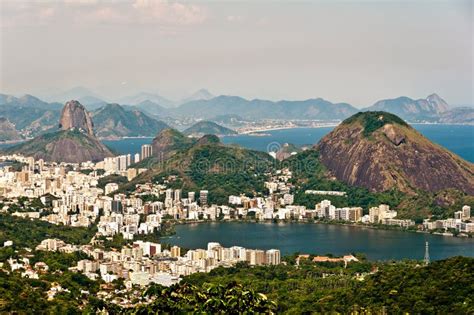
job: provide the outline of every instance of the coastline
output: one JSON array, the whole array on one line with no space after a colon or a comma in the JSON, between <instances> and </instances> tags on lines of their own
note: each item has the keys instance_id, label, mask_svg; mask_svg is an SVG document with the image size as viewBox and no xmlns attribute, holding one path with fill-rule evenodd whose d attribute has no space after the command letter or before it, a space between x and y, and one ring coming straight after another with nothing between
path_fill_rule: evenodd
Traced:
<instances>
[{"instance_id":1,"label":"coastline","mask_svg":"<svg viewBox=\"0 0 474 315\"><path fill-rule=\"evenodd\" d=\"M228 137L244 135L253 136L269 136L258 134L260 133L268 131L284 130L291 129L299 129L308 128L313 129L331 127L337 127L340 123L329 123L320 125L310 126L301 126L297 125L293 126L288 126L270 127L266 128L264 127L253 130L237 131L240 129L234 129L238 134L226 135L217 135L220 137ZM122 137L97 137L101 141L117 141L131 139L153 139L155 136L124 136ZM474 124L458 123L444 123L416 122L414 123L408 122L409 124L414 125L423 125L456 126L474 126ZM29 138L27 139L19 140L15 140L10 143L17 143L33 139ZM0 144L9 144L6 142L0 142Z\"/></svg>"},{"instance_id":2,"label":"coastline","mask_svg":"<svg viewBox=\"0 0 474 315\"><path fill-rule=\"evenodd\" d=\"M313 128L315 129L318 128L332 127L336 127L340 124L332 124L313 126L287 126L277 127L261 128L249 131L247 131L239 132L238 135L245 135L254 136L251 134L255 133L258 133L268 131L282 130L291 129Z\"/></svg>"},{"instance_id":3,"label":"coastline","mask_svg":"<svg viewBox=\"0 0 474 315\"><path fill-rule=\"evenodd\" d=\"M123 137L99 137L97 138L101 141L117 141L131 139L152 139L155 137L151 136L125 136Z\"/></svg>"}]
</instances>

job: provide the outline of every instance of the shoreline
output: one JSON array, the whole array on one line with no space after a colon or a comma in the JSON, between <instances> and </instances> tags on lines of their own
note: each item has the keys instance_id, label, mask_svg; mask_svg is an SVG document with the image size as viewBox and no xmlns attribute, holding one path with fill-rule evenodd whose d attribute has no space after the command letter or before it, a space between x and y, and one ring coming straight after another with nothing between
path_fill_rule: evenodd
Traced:
<instances>
[{"instance_id":1,"label":"shoreline","mask_svg":"<svg viewBox=\"0 0 474 315\"><path fill-rule=\"evenodd\" d=\"M236 129L234 129L238 134L226 135L217 135L220 137L233 137L242 135L255 136L269 136L267 135L261 135L257 133L269 131L283 130L294 129L304 129L302 128L315 129L333 127L337 127L341 122L337 123L330 123L322 125L312 126L290 126L270 127L266 128L264 127L253 130L248 130L240 132ZM153 139L154 136L127 136L123 137L102 137L98 140L113 141L117 141L129 139ZM427 123L415 122L407 122L411 125L428 125L451 126L474 126L474 124L458 123L433 123L425 122ZM24 140L20 140L19 142L26 141ZM258 135L253 135L255 133ZM0 142L1 144L5 142Z\"/></svg>"},{"instance_id":2,"label":"shoreline","mask_svg":"<svg viewBox=\"0 0 474 315\"><path fill-rule=\"evenodd\" d=\"M134 137L130 136L127 136L123 137L98 137L98 140L101 141L118 141L130 139L152 139L155 137L151 136L138 136Z\"/></svg>"},{"instance_id":3,"label":"shoreline","mask_svg":"<svg viewBox=\"0 0 474 315\"><path fill-rule=\"evenodd\" d=\"M268 131L280 130L295 129L299 129L306 128L313 129L329 127L337 127L340 123L336 124L331 124L316 126L291 126L275 127L263 128L250 131L246 131L240 132L236 135L248 135L252 136L252 133L256 133Z\"/></svg>"}]
</instances>

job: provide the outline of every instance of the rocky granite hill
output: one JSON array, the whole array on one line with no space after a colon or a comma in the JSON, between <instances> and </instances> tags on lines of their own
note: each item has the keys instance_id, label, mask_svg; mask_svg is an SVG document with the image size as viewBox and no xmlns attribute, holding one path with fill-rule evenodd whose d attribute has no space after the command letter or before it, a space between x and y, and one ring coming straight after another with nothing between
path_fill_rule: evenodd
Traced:
<instances>
[{"instance_id":1,"label":"rocky granite hill","mask_svg":"<svg viewBox=\"0 0 474 315\"><path fill-rule=\"evenodd\" d=\"M383 111L357 113L345 121L322 139L316 147L319 152L321 161L325 166L336 178L349 184L364 187L374 191L383 191L393 189L397 189L404 192L412 192L418 189L431 192L436 192L444 189L453 188L469 194L474 194L474 165L438 145L431 142L397 116Z\"/></svg>"},{"instance_id":2,"label":"rocky granite hill","mask_svg":"<svg viewBox=\"0 0 474 315\"><path fill-rule=\"evenodd\" d=\"M77 101L73 100L68 102L67 101L63 108L59 122L59 129L64 130L77 129L89 135L94 135L93 126L92 120L88 112L86 111L84 106Z\"/></svg>"},{"instance_id":3,"label":"rocky granite hill","mask_svg":"<svg viewBox=\"0 0 474 315\"><path fill-rule=\"evenodd\" d=\"M75 101L70 101L65 104L61 114L59 126L61 130L41 135L31 140L9 148L4 151L7 153L16 153L35 157L35 159L42 159L46 161L74 163L79 163L87 161L99 161L114 154L94 136L93 127L89 114L79 102Z\"/></svg>"}]
</instances>

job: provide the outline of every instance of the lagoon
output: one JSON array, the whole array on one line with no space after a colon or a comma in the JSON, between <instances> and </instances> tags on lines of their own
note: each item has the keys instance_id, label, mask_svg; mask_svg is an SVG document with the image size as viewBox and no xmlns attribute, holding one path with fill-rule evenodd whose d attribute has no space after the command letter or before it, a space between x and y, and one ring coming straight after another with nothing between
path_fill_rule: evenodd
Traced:
<instances>
[{"instance_id":1,"label":"lagoon","mask_svg":"<svg viewBox=\"0 0 474 315\"><path fill-rule=\"evenodd\" d=\"M350 253L364 253L370 260L413 259L423 260L425 249L425 242L429 242L429 252L432 260L437 260L459 255L474 257L474 239L462 238L404 231L372 229L365 227L340 225L305 223L265 223L228 222L224 223L200 223L177 225L175 235L162 239L163 242L188 248L207 248L207 242L220 242L224 247L239 246L254 249L280 249L283 256L297 252L312 254L327 254L342 255Z\"/></svg>"}]
</instances>

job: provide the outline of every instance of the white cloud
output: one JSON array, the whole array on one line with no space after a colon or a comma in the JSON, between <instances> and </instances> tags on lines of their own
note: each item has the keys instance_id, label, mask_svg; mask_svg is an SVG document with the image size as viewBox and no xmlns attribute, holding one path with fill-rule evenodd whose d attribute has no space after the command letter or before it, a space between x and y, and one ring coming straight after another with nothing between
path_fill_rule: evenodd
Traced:
<instances>
[{"instance_id":1,"label":"white cloud","mask_svg":"<svg viewBox=\"0 0 474 315\"><path fill-rule=\"evenodd\" d=\"M205 21L207 17L207 10L200 5L164 0L109 0L105 1L91 0L70 0L35 2L31 1L4 1L0 0L0 13L1 19L0 26L5 27L15 27L44 25L61 21L75 21L79 24L90 23L97 23L120 24L126 23L135 24L151 24L158 25L164 28L168 27L196 25Z\"/></svg>"},{"instance_id":2,"label":"white cloud","mask_svg":"<svg viewBox=\"0 0 474 315\"><path fill-rule=\"evenodd\" d=\"M94 22L115 23L120 23L128 21L127 16L126 16L119 11L111 7L100 7L95 9L91 12L86 15L84 18L90 22Z\"/></svg>"},{"instance_id":3,"label":"white cloud","mask_svg":"<svg viewBox=\"0 0 474 315\"><path fill-rule=\"evenodd\" d=\"M50 22L54 17L56 13L56 9L53 3L45 2L41 3L27 2L12 2L8 1L0 3L0 26L5 28L14 27L28 27L44 25Z\"/></svg>"},{"instance_id":4,"label":"white cloud","mask_svg":"<svg viewBox=\"0 0 474 315\"><path fill-rule=\"evenodd\" d=\"M205 9L197 5L178 3L180 2L173 2L165 0L134 0L133 7L139 14L140 21L146 23L152 23L172 25L191 25L203 23L207 17Z\"/></svg>"}]
</instances>

